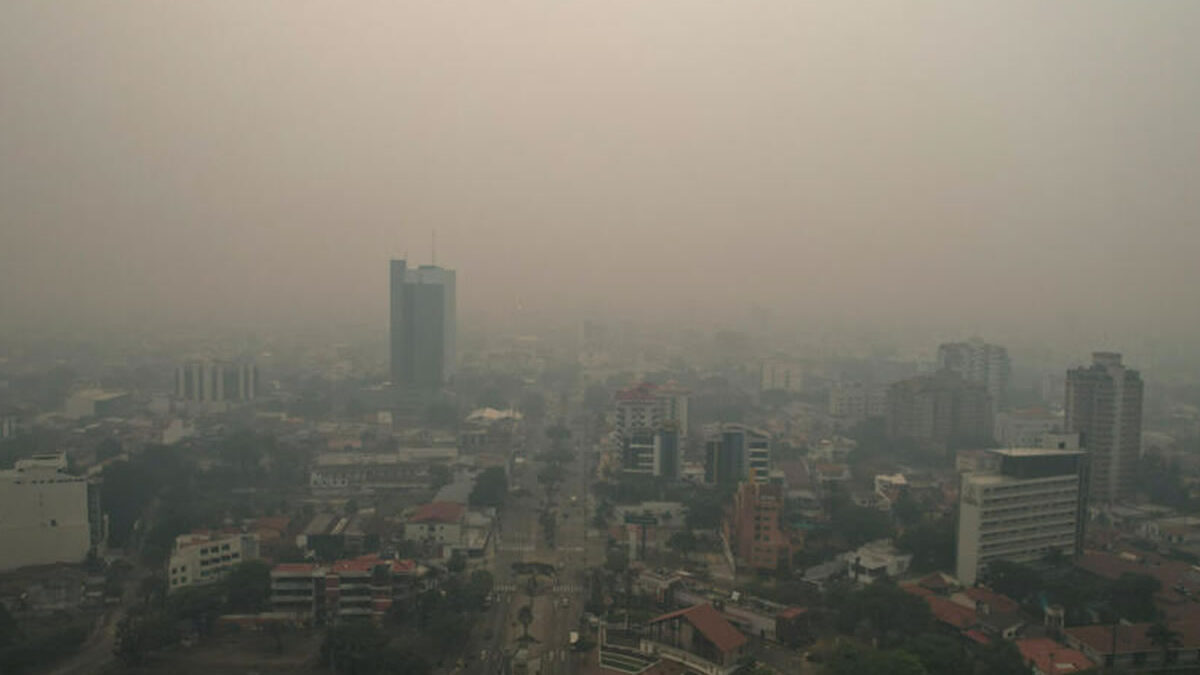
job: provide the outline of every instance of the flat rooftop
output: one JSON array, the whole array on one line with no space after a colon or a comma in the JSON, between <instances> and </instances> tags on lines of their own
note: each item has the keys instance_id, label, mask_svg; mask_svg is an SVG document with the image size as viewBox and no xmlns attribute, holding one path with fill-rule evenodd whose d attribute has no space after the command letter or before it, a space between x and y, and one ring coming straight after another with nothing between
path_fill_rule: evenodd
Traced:
<instances>
[{"instance_id":1,"label":"flat rooftop","mask_svg":"<svg viewBox=\"0 0 1200 675\"><path fill-rule=\"evenodd\" d=\"M1077 450L1050 448L997 448L993 449L989 449L988 452L1010 457L1062 456L1079 455L1087 454L1082 450Z\"/></svg>"}]
</instances>

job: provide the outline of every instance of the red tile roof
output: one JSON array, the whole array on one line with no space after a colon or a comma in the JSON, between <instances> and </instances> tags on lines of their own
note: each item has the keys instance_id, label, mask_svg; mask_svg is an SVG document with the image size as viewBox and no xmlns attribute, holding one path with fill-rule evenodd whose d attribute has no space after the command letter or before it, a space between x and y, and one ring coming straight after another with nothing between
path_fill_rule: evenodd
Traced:
<instances>
[{"instance_id":1,"label":"red tile roof","mask_svg":"<svg viewBox=\"0 0 1200 675\"><path fill-rule=\"evenodd\" d=\"M803 615L809 611L805 608L797 607L788 607L777 614L777 618L781 618L787 620L793 619Z\"/></svg>"},{"instance_id":2,"label":"red tile roof","mask_svg":"<svg viewBox=\"0 0 1200 675\"><path fill-rule=\"evenodd\" d=\"M312 573L318 566L311 563L282 563L276 565L272 568L272 572L287 573Z\"/></svg>"},{"instance_id":3,"label":"red tile roof","mask_svg":"<svg viewBox=\"0 0 1200 675\"><path fill-rule=\"evenodd\" d=\"M454 502L432 502L418 507L417 511L410 517L409 522L418 523L432 522L437 523L456 523L460 522L465 511L465 505Z\"/></svg>"},{"instance_id":4,"label":"red tile roof","mask_svg":"<svg viewBox=\"0 0 1200 675\"><path fill-rule=\"evenodd\" d=\"M989 589L981 587L973 587L965 590L964 594L974 601L986 603L993 613L1000 613L1007 614L1016 613L1019 609L1019 603L1007 596L995 592Z\"/></svg>"},{"instance_id":5,"label":"red tile roof","mask_svg":"<svg viewBox=\"0 0 1200 675\"><path fill-rule=\"evenodd\" d=\"M1116 654L1159 650L1146 635L1151 623L1137 623L1128 625L1122 624L1116 628ZM1113 626L1109 624L1098 624L1064 629L1067 635L1101 654L1113 653ZM1181 649L1192 650L1200 648L1200 625L1172 621L1168 626L1181 634Z\"/></svg>"},{"instance_id":6,"label":"red tile roof","mask_svg":"<svg viewBox=\"0 0 1200 675\"><path fill-rule=\"evenodd\" d=\"M902 584L901 586L902 590L916 596L924 598L934 596L934 591L924 586L915 584Z\"/></svg>"},{"instance_id":7,"label":"red tile roof","mask_svg":"<svg viewBox=\"0 0 1200 675\"><path fill-rule=\"evenodd\" d=\"M966 630L978 622L976 611L964 607L945 598L931 595L925 598L935 619L959 630Z\"/></svg>"},{"instance_id":8,"label":"red tile roof","mask_svg":"<svg viewBox=\"0 0 1200 675\"><path fill-rule=\"evenodd\" d=\"M735 628L710 604L701 604L666 614L653 619L649 623L653 624L678 618L683 618L690 623L722 652L730 652L735 650L748 642L747 638Z\"/></svg>"},{"instance_id":9,"label":"red tile roof","mask_svg":"<svg viewBox=\"0 0 1200 675\"><path fill-rule=\"evenodd\" d=\"M920 579L917 583L919 586L932 591L938 591L948 589L951 585L943 574L939 572L935 572Z\"/></svg>"},{"instance_id":10,"label":"red tile roof","mask_svg":"<svg viewBox=\"0 0 1200 675\"><path fill-rule=\"evenodd\" d=\"M966 631L965 636L969 639L983 645L991 644L991 638L980 630L976 629Z\"/></svg>"},{"instance_id":11,"label":"red tile roof","mask_svg":"<svg viewBox=\"0 0 1200 675\"><path fill-rule=\"evenodd\" d=\"M652 401L656 398L655 394L658 388L657 385L646 382L642 382L626 389L618 391L615 396L617 401Z\"/></svg>"},{"instance_id":12,"label":"red tile roof","mask_svg":"<svg viewBox=\"0 0 1200 675\"><path fill-rule=\"evenodd\" d=\"M1062 645L1048 638L1032 638L1016 640L1016 645L1025 661L1033 663L1042 674L1049 675L1064 675L1089 669L1096 665L1081 652Z\"/></svg>"}]
</instances>

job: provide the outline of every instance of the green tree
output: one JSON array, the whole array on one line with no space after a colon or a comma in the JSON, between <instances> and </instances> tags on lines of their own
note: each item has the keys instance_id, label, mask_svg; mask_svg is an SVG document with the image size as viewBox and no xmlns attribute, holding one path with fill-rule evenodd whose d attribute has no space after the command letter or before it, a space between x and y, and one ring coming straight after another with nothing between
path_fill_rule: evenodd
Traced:
<instances>
[{"instance_id":1,"label":"green tree","mask_svg":"<svg viewBox=\"0 0 1200 675\"><path fill-rule=\"evenodd\" d=\"M906 646L907 650L916 655L930 675L960 675L972 671L972 658L961 640L937 633L924 633L911 640Z\"/></svg>"},{"instance_id":2,"label":"green tree","mask_svg":"<svg viewBox=\"0 0 1200 675\"><path fill-rule=\"evenodd\" d=\"M228 607L234 613L259 613L267 608L271 582L270 575L271 567L267 562L260 560L249 560L234 566L223 581L225 588Z\"/></svg>"},{"instance_id":3,"label":"green tree","mask_svg":"<svg viewBox=\"0 0 1200 675\"><path fill-rule=\"evenodd\" d=\"M886 581L879 581L859 590L851 592L842 602L835 619L835 625L840 632L850 635L868 635L883 647L896 646L926 631L933 621L928 605L921 599Z\"/></svg>"},{"instance_id":4,"label":"green tree","mask_svg":"<svg viewBox=\"0 0 1200 675\"><path fill-rule=\"evenodd\" d=\"M1008 596L1019 601L1023 601L1033 596L1043 589L1046 585L1041 575L1034 569L1026 565L1010 561L1000 560L990 563L985 575L986 583L995 591Z\"/></svg>"},{"instance_id":5,"label":"green tree","mask_svg":"<svg viewBox=\"0 0 1200 675\"><path fill-rule=\"evenodd\" d=\"M1026 675L1031 671L1014 643L1004 640L997 640L975 652L975 675Z\"/></svg>"},{"instance_id":6,"label":"green tree","mask_svg":"<svg viewBox=\"0 0 1200 675\"><path fill-rule=\"evenodd\" d=\"M667 541L667 546L675 550L686 557L695 551L697 547L697 541L695 536L690 529L685 529L680 531L673 533Z\"/></svg>"},{"instance_id":7,"label":"green tree","mask_svg":"<svg viewBox=\"0 0 1200 675\"><path fill-rule=\"evenodd\" d=\"M937 520L923 521L908 529L897 539L896 545L899 550L914 555L911 565L913 572L922 572L949 569L953 567L956 553L955 548L956 541L955 525L953 517L945 517Z\"/></svg>"},{"instance_id":8,"label":"green tree","mask_svg":"<svg viewBox=\"0 0 1200 675\"><path fill-rule=\"evenodd\" d=\"M21 638L22 634L19 626L17 622L3 603L0 603L0 647L6 646L15 642Z\"/></svg>"},{"instance_id":9,"label":"green tree","mask_svg":"<svg viewBox=\"0 0 1200 675\"><path fill-rule=\"evenodd\" d=\"M1182 633L1171 629L1165 622L1160 620L1153 623L1146 631L1146 637L1150 639L1151 643L1161 651L1164 668L1174 662L1175 650L1182 646Z\"/></svg>"},{"instance_id":10,"label":"green tree","mask_svg":"<svg viewBox=\"0 0 1200 675\"><path fill-rule=\"evenodd\" d=\"M507 477L503 469L499 467L491 467L481 472L477 477L475 485L469 497L469 504L474 507L498 507L502 506L508 491Z\"/></svg>"},{"instance_id":11,"label":"green tree","mask_svg":"<svg viewBox=\"0 0 1200 675\"><path fill-rule=\"evenodd\" d=\"M724 507L727 500L726 495L718 490L701 489L696 491L692 498L686 502L685 526L691 530L713 530L719 528L724 512Z\"/></svg>"},{"instance_id":12,"label":"green tree","mask_svg":"<svg viewBox=\"0 0 1200 675\"><path fill-rule=\"evenodd\" d=\"M321 659L323 664L330 666L335 672L358 675L373 671L372 665L379 661L380 656L387 644L389 638L374 623L366 619L353 619L337 622L329 628L321 648Z\"/></svg>"},{"instance_id":13,"label":"green tree","mask_svg":"<svg viewBox=\"0 0 1200 675\"><path fill-rule=\"evenodd\" d=\"M518 622L523 626L523 634L522 639L527 641L530 639L529 632L529 626L533 620L532 606L526 605L520 608L518 612Z\"/></svg>"},{"instance_id":14,"label":"green tree","mask_svg":"<svg viewBox=\"0 0 1200 675\"><path fill-rule=\"evenodd\" d=\"M899 650L887 651L879 651L866 646L860 646L850 643L842 643L833 653L823 671L826 675L928 675L919 658L908 652Z\"/></svg>"},{"instance_id":15,"label":"green tree","mask_svg":"<svg viewBox=\"0 0 1200 675\"><path fill-rule=\"evenodd\" d=\"M528 391L522 395L520 402L520 409L523 415L528 419L532 421L540 420L544 418L546 411L546 401L544 395L537 391Z\"/></svg>"},{"instance_id":16,"label":"green tree","mask_svg":"<svg viewBox=\"0 0 1200 675\"><path fill-rule=\"evenodd\" d=\"M1118 579L1112 582L1109 589L1109 605L1119 617L1133 622L1152 621L1158 617L1158 611L1153 596L1161 590L1161 583L1154 577L1144 574L1123 573Z\"/></svg>"},{"instance_id":17,"label":"green tree","mask_svg":"<svg viewBox=\"0 0 1200 675\"><path fill-rule=\"evenodd\" d=\"M453 474L449 467L441 464L435 464L430 467L430 489L437 491L444 486L450 484L453 480Z\"/></svg>"}]
</instances>

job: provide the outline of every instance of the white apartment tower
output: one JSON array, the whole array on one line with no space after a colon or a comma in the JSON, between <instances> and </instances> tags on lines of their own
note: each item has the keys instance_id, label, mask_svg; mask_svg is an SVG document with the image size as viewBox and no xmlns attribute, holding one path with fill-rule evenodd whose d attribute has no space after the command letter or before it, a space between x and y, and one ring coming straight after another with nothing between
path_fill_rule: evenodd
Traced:
<instances>
[{"instance_id":1,"label":"white apartment tower","mask_svg":"<svg viewBox=\"0 0 1200 675\"><path fill-rule=\"evenodd\" d=\"M1011 371L1011 365L1006 348L1002 346L989 344L977 338L966 342L945 343L938 347L938 369L948 369L958 373L968 382L985 386L992 401L993 410L1002 410L1006 408L1008 387Z\"/></svg>"},{"instance_id":2,"label":"white apartment tower","mask_svg":"<svg viewBox=\"0 0 1200 675\"><path fill-rule=\"evenodd\" d=\"M964 584L973 585L992 562L999 560L1026 563L1040 561L1053 549L1070 556L1081 551L1087 512L1088 455L1080 450L1031 448L990 449L998 461L996 470L965 474L961 477L957 550L957 578Z\"/></svg>"}]
</instances>

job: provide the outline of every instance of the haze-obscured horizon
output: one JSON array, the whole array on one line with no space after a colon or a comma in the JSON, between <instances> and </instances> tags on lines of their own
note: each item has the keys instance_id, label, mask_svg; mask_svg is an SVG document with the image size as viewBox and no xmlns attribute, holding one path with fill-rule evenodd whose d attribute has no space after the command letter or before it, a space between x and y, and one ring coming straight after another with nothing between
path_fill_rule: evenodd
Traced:
<instances>
[{"instance_id":1,"label":"haze-obscured horizon","mask_svg":"<svg viewBox=\"0 0 1200 675\"><path fill-rule=\"evenodd\" d=\"M460 323L504 321L518 305L532 315L736 325L754 305L770 310L776 327L869 332L903 344L976 335L1079 353L1088 346L1175 354L1200 340L1199 266L1200 102L1200 6L1193 2L846 3L610 2L399 3L367 2L42 3L20 0L0 4L0 331L197 323L221 327L311 324L386 327L386 260L396 256L427 264L435 228L439 263L458 270Z\"/></svg>"}]
</instances>

